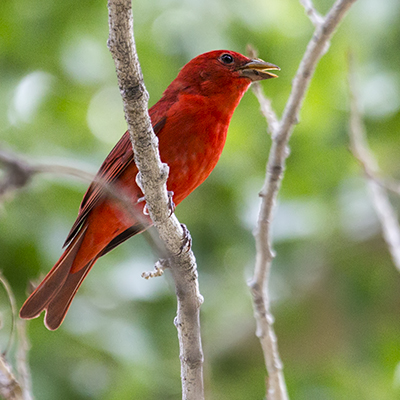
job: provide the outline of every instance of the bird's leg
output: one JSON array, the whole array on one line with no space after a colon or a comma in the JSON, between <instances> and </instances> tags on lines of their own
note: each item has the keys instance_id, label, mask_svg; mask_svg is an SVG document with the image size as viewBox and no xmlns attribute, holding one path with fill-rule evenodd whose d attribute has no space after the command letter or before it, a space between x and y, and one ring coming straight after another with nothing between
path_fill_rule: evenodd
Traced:
<instances>
[{"instance_id":1,"label":"bird's leg","mask_svg":"<svg viewBox=\"0 0 400 400\"><path fill-rule=\"evenodd\" d=\"M183 230L182 244L179 252L178 255L182 253L185 247L187 247L186 252L187 252L191 249L192 243L192 238L190 233L185 224L181 224L181 226Z\"/></svg>"}]
</instances>

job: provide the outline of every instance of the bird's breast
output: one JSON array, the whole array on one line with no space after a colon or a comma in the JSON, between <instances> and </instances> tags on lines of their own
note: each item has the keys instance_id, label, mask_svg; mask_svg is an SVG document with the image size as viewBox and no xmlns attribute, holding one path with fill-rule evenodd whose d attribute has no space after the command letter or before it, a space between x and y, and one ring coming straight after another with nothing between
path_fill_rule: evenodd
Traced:
<instances>
[{"instance_id":1,"label":"bird's breast","mask_svg":"<svg viewBox=\"0 0 400 400\"><path fill-rule=\"evenodd\" d=\"M225 143L228 126L228 122L223 119L217 117L211 118L210 115L203 115L191 120L180 121L174 125L174 129L168 130L169 126L165 126L166 130L163 135L160 135L160 152L162 161L167 163L170 168L170 172L167 184L168 190L174 191L174 200L175 204L179 203L205 180L210 174L216 165L222 152Z\"/></svg>"}]
</instances>

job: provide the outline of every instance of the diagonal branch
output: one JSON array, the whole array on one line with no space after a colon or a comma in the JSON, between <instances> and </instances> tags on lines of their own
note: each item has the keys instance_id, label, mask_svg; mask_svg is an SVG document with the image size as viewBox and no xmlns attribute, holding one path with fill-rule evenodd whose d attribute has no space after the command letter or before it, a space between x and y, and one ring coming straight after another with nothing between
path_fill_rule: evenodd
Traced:
<instances>
[{"instance_id":1,"label":"diagonal branch","mask_svg":"<svg viewBox=\"0 0 400 400\"><path fill-rule=\"evenodd\" d=\"M125 115L132 142L135 161L140 171L137 178L138 183L145 195L148 211L168 252L171 256L168 261L175 283L178 302L178 309L175 324L177 328L180 347L182 390L182 399L204 399L203 376L203 357L200 333L199 310L202 300L199 290L195 257L191 250L181 252L182 242L185 232L174 214L170 216L166 183L169 167L161 162L158 150L158 141L153 131L147 109L148 105L148 94L145 87L136 51L133 33L133 19L131 7L131 0L108 0L109 14L109 33L108 46L115 63L119 86L124 104Z\"/></svg>"},{"instance_id":2,"label":"diagonal branch","mask_svg":"<svg viewBox=\"0 0 400 400\"><path fill-rule=\"evenodd\" d=\"M287 146L295 125L298 121L300 109L315 69L318 62L328 48L330 40L335 30L355 0L337 0L321 23L318 23L300 64L293 82L292 90L283 113L283 117L276 126L270 128L272 132L272 144L268 159L265 182L260 193L261 204L255 236L257 254L256 259L254 274L249 284L253 297L253 304L257 326L257 335L260 339L264 354L265 362L269 377L267 400L284 400L288 399L283 373L283 369L278 350L276 337L273 327L273 319L270 309L270 299L267 289L269 281L271 266L274 255L272 248L271 225L277 197L283 176L286 159L288 155Z\"/></svg>"},{"instance_id":3,"label":"diagonal branch","mask_svg":"<svg viewBox=\"0 0 400 400\"><path fill-rule=\"evenodd\" d=\"M91 182L95 177L94 175L80 169L68 166L52 164L35 164L27 162L21 155L0 149L0 165L4 171L4 173L0 182L0 199L8 194L29 184L31 180L36 174L43 173L50 173L60 175L66 175L75 177L84 181Z\"/></svg>"},{"instance_id":4,"label":"diagonal branch","mask_svg":"<svg viewBox=\"0 0 400 400\"><path fill-rule=\"evenodd\" d=\"M384 238L386 242L394 264L396 268L400 271L400 228L397 215L389 200L387 192L381 181L377 176L379 169L377 162L369 148L364 127L361 118L357 102L357 98L352 61L350 57L349 64L349 68L348 81L350 93L351 106L350 125L349 135L350 133L351 150L353 154L360 163L364 171L367 181L371 200L376 212L382 228Z\"/></svg>"},{"instance_id":5,"label":"diagonal branch","mask_svg":"<svg viewBox=\"0 0 400 400\"><path fill-rule=\"evenodd\" d=\"M252 91L258 100L260 105L261 112L266 119L267 123L268 130L272 133L277 129L278 125L278 119L276 114L272 107L271 100L264 95L260 82L254 82L251 86ZM258 53L256 49L252 45L248 44L246 47L246 52L248 57L253 59L258 57Z\"/></svg>"},{"instance_id":6,"label":"diagonal branch","mask_svg":"<svg viewBox=\"0 0 400 400\"><path fill-rule=\"evenodd\" d=\"M99 176L75 167L65 165L32 163L26 161L24 157L18 154L0 149L0 167L2 164L4 170L2 178L0 181L0 201L17 190L22 188L30 183L34 176L45 173L59 176L62 175L73 177L86 182L99 184L102 190L109 196L115 199L127 213L131 214L133 218L145 225L149 223L143 213L139 213L132 206L131 200L114 185L114 184ZM165 249L157 233L152 230L148 230L148 234L151 238L153 244L158 253L164 255Z\"/></svg>"},{"instance_id":7,"label":"diagonal branch","mask_svg":"<svg viewBox=\"0 0 400 400\"><path fill-rule=\"evenodd\" d=\"M254 94L259 101L260 105L261 112L266 119L269 130L272 133L277 130L279 121L272 107L270 99L264 96L261 84L258 82L254 82L251 88Z\"/></svg>"}]
</instances>

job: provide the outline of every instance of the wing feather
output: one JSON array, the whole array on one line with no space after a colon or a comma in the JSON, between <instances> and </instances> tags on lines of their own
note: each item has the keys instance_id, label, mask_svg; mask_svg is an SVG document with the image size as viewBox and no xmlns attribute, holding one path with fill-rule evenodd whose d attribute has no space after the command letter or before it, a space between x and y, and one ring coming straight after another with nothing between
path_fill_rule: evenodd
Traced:
<instances>
[{"instance_id":1,"label":"wing feather","mask_svg":"<svg viewBox=\"0 0 400 400\"><path fill-rule=\"evenodd\" d=\"M67 246L77 234L81 228L90 212L104 195L105 191L104 185L113 183L134 160L132 147L130 139L129 132L127 131L115 146L104 161L99 170L94 181L90 185L85 194L81 203L78 216L69 233L63 246ZM158 135L164 126L167 118L164 115L153 127L155 134Z\"/></svg>"}]
</instances>

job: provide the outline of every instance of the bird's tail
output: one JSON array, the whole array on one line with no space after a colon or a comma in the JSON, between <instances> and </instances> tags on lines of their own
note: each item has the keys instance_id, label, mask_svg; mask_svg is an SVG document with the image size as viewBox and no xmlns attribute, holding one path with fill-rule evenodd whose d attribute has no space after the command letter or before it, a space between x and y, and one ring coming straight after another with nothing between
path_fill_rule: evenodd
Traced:
<instances>
[{"instance_id":1,"label":"bird's tail","mask_svg":"<svg viewBox=\"0 0 400 400\"><path fill-rule=\"evenodd\" d=\"M45 324L48 329L53 330L57 329L61 324L78 289L98 257L94 258L83 267L76 272L70 273L76 256L82 244L86 230L84 227L77 235L65 251L59 260L46 276L43 281L29 297L25 302L20 311L20 317L24 319L32 319L38 317L42 311L46 310L45 320Z\"/></svg>"}]
</instances>

